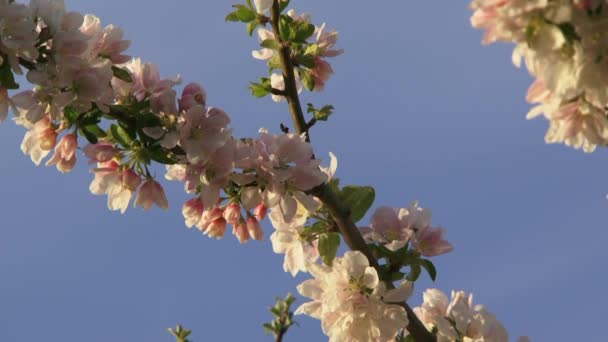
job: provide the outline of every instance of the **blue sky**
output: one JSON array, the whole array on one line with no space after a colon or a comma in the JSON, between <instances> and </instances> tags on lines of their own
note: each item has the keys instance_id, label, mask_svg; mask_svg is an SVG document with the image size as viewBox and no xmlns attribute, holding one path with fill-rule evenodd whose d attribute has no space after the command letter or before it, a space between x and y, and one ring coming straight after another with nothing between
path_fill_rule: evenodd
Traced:
<instances>
[{"instance_id":1,"label":"blue sky","mask_svg":"<svg viewBox=\"0 0 608 342\"><path fill-rule=\"evenodd\" d=\"M418 285L412 304L421 302L421 291L429 286L470 291L504 322L513 337L528 334L536 341L593 340L603 322L608 277L603 272L608 255L608 200L608 159L604 149L588 155L559 145L545 145L543 139L547 123L542 120L526 121L525 91L531 81L525 70L517 70L510 64L510 45L480 46L481 33L469 27L467 1L427 2L351 2L346 5L321 0L291 1L296 8L312 13L316 23L326 21L341 32L340 45L347 52L332 61L336 73L322 94L303 94L303 103L334 104L337 112L329 123L317 126L311 134L318 156L333 150L340 160L338 175L344 184L373 185L377 191L376 205L403 207L416 200L433 211L433 222L445 226L456 251L436 260L440 275L436 285L424 280ZM179 184L169 184L170 212L129 209L125 215L107 211L104 198L91 195L87 189L92 177L83 161L72 174L61 175L52 168L36 167L18 150L24 131L8 122L0 126L1 173L0 274L0 341L172 341L165 329L179 322L194 330L194 341L270 341L259 325L270 318L266 310L276 296L292 291L306 276L294 278L282 271L282 256L273 254L268 241L241 246L231 235L218 242L185 228L179 209L185 197ZM264 74L266 66L250 57L250 50L257 48L257 40L249 38L241 25L224 23L223 18L230 9L228 1L89 1L67 0L68 8L100 16L104 24L119 24L133 42L131 54L159 64L163 76L181 74L185 82L198 81L208 89L208 104L224 108L232 117L237 136L253 135L262 126L277 132L279 122L289 122L286 106L249 97L247 83ZM286 341L325 341L317 321L301 317ZM272 228L266 223L267 237Z\"/></svg>"}]
</instances>

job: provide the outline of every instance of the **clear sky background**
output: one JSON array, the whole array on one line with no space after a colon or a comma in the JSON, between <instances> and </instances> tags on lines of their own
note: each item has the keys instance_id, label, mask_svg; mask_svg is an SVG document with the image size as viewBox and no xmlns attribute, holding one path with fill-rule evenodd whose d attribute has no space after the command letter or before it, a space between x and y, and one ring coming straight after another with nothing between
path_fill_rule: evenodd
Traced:
<instances>
[{"instance_id":1,"label":"clear sky background","mask_svg":"<svg viewBox=\"0 0 608 342\"><path fill-rule=\"evenodd\" d=\"M336 73L322 94L304 94L304 103L333 104L337 112L329 123L316 126L311 134L319 157L332 150L340 160L338 175L344 184L373 185L377 191L376 205L406 206L414 199L432 210L434 223L444 225L456 251L435 259L439 272L437 284L421 281L411 302L418 306L423 288L460 289L474 292L476 302L486 304L508 328L513 339L526 333L536 341L593 341L605 324L608 244L608 157L604 149L589 155L560 145L544 145L545 121L526 121L525 92L531 80L525 70L517 70L510 64L511 45L480 46L481 33L469 27L468 1L362 1L292 0L297 10L311 12L316 23L326 21L341 32L340 45L347 53L331 61ZM54 169L34 166L18 149L25 130L6 121L0 128L0 214L0 341L54 341L73 342L172 341L165 329L179 322L194 330L193 341L270 341L260 326L271 317L267 311L275 296L293 292L306 275L293 278L282 270L283 257L272 253L269 241L242 246L229 234L219 242L185 227L179 208L186 198L179 183L167 185L171 211L129 209L125 215L108 211L105 197L91 195L87 189L92 177L84 160L72 174L61 175ZM208 104L224 108L232 117L236 136L251 136L262 126L277 132L279 122L289 123L286 105L249 97L247 83L265 74L265 65L249 57L258 41L247 36L243 25L223 22L231 1L67 0L68 8L100 16L103 23L120 25L133 42L131 54L159 64L162 76L182 75L185 82L198 81L208 89ZM299 326L288 333L286 341L325 341L318 321L299 316ZM265 225L267 237L273 230Z\"/></svg>"}]
</instances>

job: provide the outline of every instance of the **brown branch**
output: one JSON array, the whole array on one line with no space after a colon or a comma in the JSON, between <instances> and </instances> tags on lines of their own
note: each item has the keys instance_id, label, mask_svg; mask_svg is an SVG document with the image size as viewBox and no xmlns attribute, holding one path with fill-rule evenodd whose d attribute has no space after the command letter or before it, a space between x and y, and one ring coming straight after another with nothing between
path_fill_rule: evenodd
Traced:
<instances>
[{"instance_id":1,"label":"brown branch","mask_svg":"<svg viewBox=\"0 0 608 342\"><path fill-rule=\"evenodd\" d=\"M357 227L350 216L350 209L326 183L312 189L309 193L318 198L325 206L335 221L341 233L346 244L353 250L362 252L368 259L371 265L381 273L380 266L368 247ZM300 134L305 134L306 141L310 142L309 126L305 120L296 86L296 80L289 42L283 41L280 35L279 24L280 15L279 0L274 0L271 10L271 23L274 34L279 44L279 54L285 86L285 95L296 131ZM407 329L417 342L436 342L436 337L428 331L407 303L401 303L407 313L409 322ZM388 281L386 286L393 287L392 282Z\"/></svg>"}]
</instances>

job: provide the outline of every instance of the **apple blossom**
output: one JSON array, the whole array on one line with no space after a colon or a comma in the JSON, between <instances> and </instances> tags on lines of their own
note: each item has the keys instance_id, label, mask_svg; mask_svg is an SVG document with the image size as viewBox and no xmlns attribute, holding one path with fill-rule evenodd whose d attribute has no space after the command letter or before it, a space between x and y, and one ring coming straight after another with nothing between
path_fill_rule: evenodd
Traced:
<instances>
[{"instance_id":1,"label":"apple blossom","mask_svg":"<svg viewBox=\"0 0 608 342\"><path fill-rule=\"evenodd\" d=\"M32 124L25 120L19 122L27 128L28 128L28 132L25 135L21 145L21 149L24 154L29 155L32 161L37 165L48 155L54 146L57 136L55 129L48 117L45 117L34 124Z\"/></svg>"},{"instance_id":2,"label":"apple blossom","mask_svg":"<svg viewBox=\"0 0 608 342\"><path fill-rule=\"evenodd\" d=\"M273 251L278 254L285 254L283 267L284 271L290 273L293 277L299 272L307 272L309 263L313 263L319 258L319 254L316 243L306 241L302 238L301 234L307 219L305 211L301 209L290 222L286 222L282 213L278 210L273 209L269 214L269 218L275 230L270 237L272 244Z\"/></svg>"},{"instance_id":3,"label":"apple blossom","mask_svg":"<svg viewBox=\"0 0 608 342\"><path fill-rule=\"evenodd\" d=\"M168 202L162 185L153 179L149 178L142 184L137 195L135 202L135 206L141 206L145 210L149 210L153 204L164 210L168 210Z\"/></svg>"},{"instance_id":4,"label":"apple blossom","mask_svg":"<svg viewBox=\"0 0 608 342\"><path fill-rule=\"evenodd\" d=\"M98 163L102 163L107 162L114 158L117 152L115 147L112 143L102 141L96 144L89 144L83 148L84 155L89 158L89 164Z\"/></svg>"},{"instance_id":5,"label":"apple blossom","mask_svg":"<svg viewBox=\"0 0 608 342\"><path fill-rule=\"evenodd\" d=\"M314 279L307 280L298 286L298 291L301 295L311 298L311 302L304 303L296 310L295 314L305 314L321 320L323 331L332 342L347 341L394 341L397 335L408 323L407 314L402 306L385 303L382 298L387 293L374 268L369 266L367 258L360 252L353 252L349 251L341 258L336 258L331 268L325 265L311 264L307 267Z\"/></svg>"},{"instance_id":6,"label":"apple blossom","mask_svg":"<svg viewBox=\"0 0 608 342\"><path fill-rule=\"evenodd\" d=\"M56 165L57 169L62 173L66 173L71 171L75 165L77 159L76 156L76 150L78 146L77 137L75 134L68 134L62 137L62 138L55 148L55 152L51 159L48 160L46 164L48 166L52 165Z\"/></svg>"}]
</instances>

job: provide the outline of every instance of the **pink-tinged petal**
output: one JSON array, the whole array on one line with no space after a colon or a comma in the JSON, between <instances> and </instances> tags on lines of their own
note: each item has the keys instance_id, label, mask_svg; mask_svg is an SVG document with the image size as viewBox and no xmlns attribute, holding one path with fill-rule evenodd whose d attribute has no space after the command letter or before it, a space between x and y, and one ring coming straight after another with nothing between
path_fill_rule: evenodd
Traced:
<instances>
[{"instance_id":1,"label":"pink-tinged petal","mask_svg":"<svg viewBox=\"0 0 608 342\"><path fill-rule=\"evenodd\" d=\"M166 210L168 209L168 201L164 192L163 187L159 183L152 179L147 179L143 184L139 190L135 202L135 206L141 206L144 210L148 210L155 204L160 208Z\"/></svg>"}]
</instances>

